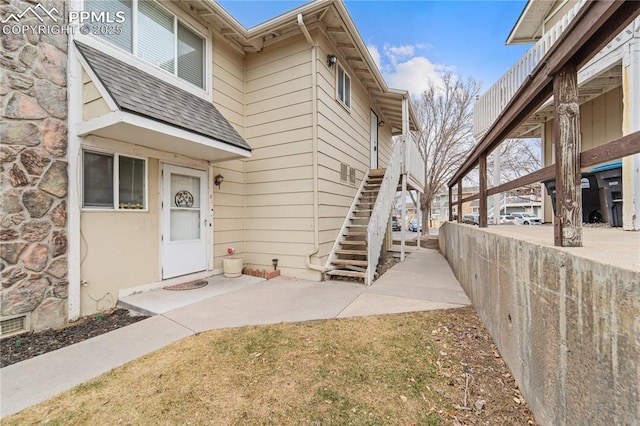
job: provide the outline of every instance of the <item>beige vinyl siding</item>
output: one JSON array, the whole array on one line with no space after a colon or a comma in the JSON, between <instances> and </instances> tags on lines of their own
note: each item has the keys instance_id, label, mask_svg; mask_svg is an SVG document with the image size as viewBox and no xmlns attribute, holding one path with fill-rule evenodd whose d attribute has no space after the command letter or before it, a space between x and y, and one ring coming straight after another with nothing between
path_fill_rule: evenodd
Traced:
<instances>
[{"instance_id":1,"label":"beige vinyl siding","mask_svg":"<svg viewBox=\"0 0 640 426\"><path fill-rule=\"evenodd\" d=\"M253 150L251 159L245 160L246 184L246 248L245 261L248 265L263 269L272 269L272 259L277 258L279 267L285 275L317 279L319 275L305 268L305 257L314 248L312 121L311 51L304 38L300 37L270 46L260 52L247 54L245 60L246 120L245 138Z\"/></svg>"},{"instance_id":2,"label":"beige vinyl siding","mask_svg":"<svg viewBox=\"0 0 640 426\"><path fill-rule=\"evenodd\" d=\"M82 90L83 110L83 121L87 121L107 113L111 111L106 102L100 94L97 88L87 73L83 69L82 72L83 86Z\"/></svg>"},{"instance_id":3,"label":"beige vinyl siding","mask_svg":"<svg viewBox=\"0 0 640 426\"><path fill-rule=\"evenodd\" d=\"M214 269L221 270L223 258L228 255L227 249L232 246L236 251L236 255L243 256L246 251L245 221L245 162L240 160L215 163L212 178L219 174L225 177L219 189L213 185L214 221L213 225L214 229L213 244ZM218 38L214 36L213 47L213 103L220 112L243 137L245 133L245 102L244 59L242 55Z\"/></svg>"},{"instance_id":4,"label":"beige vinyl siding","mask_svg":"<svg viewBox=\"0 0 640 426\"><path fill-rule=\"evenodd\" d=\"M391 157L392 151L393 138L391 134L391 128L388 124L383 127L378 129L379 135L378 134L379 143L378 147L379 155L379 167L386 167L389 162Z\"/></svg>"},{"instance_id":5,"label":"beige vinyl siding","mask_svg":"<svg viewBox=\"0 0 640 426\"><path fill-rule=\"evenodd\" d=\"M210 184L213 188L213 213L214 219L213 226L214 230L213 245L214 269L218 270L222 268L222 258L228 255L227 248L233 247L237 255L242 256L245 252L245 184L244 163L238 160L215 163ZM213 178L220 173L225 178L219 188L213 184Z\"/></svg>"},{"instance_id":6,"label":"beige vinyl siding","mask_svg":"<svg viewBox=\"0 0 640 426\"><path fill-rule=\"evenodd\" d=\"M358 80L358 76L339 55L338 60L351 79L351 109L347 110L336 98L336 68L329 68L324 59L330 54L337 54L338 51L324 35L320 35L318 54L318 104L319 198L320 233L320 250L318 254L324 264L333 245L360 183L370 166L370 113L371 109L382 119L368 94ZM379 167L385 167L388 162L390 150L390 130L386 128L379 128ZM357 170L355 185L340 180L340 163L345 163Z\"/></svg>"},{"instance_id":7,"label":"beige vinyl siding","mask_svg":"<svg viewBox=\"0 0 640 426\"><path fill-rule=\"evenodd\" d=\"M233 49L217 37L214 37L213 44L213 88L212 92L213 98L213 103L223 116L231 123L241 136L244 136L245 116L245 94L244 71L244 59L242 55Z\"/></svg>"}]
</instances>

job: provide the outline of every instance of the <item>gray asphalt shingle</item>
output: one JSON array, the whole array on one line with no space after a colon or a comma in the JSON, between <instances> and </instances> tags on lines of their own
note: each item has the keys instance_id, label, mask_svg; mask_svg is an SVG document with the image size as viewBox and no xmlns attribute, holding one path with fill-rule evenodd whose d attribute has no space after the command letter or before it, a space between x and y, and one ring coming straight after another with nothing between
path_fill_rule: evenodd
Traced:
<instances>
[{"instance_id":1,"label":"gray asphalt shingle","mask_svg":"<svg viewBox=\"0 0 640 426\"><path fill-rule=\"evenodd\" d=\"M232 126L220 113L212 103L149 74L139 69L78 41L74 41L78 49L119 108L122 110L142 116L241 148L251 150L251 148Z\"/></svg>"}]
</instances>

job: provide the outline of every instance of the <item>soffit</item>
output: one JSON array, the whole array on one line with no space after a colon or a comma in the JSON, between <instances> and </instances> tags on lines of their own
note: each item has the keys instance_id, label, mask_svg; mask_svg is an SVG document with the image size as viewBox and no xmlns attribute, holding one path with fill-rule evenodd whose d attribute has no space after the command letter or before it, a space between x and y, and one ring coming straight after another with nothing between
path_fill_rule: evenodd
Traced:
<instances>
[{"instance_id":1,"label":"soffit","mask_svg":"<svg viewBox=\"0 0 640 426\"><path fill-rule=\"evenodd\" d=\"M515 25L511 31L506 41L506 44L526 44L536 42L542 35L542 29L545 18L557 3L555 0L529 0L522 12Z\"/></svg>"},{"instance_id":2,"label":"soffit","mask_svg":"<svg viewBox=\"0 0 640 426\"><path fill-rule=\"evenodd\" d=\"M408 92L389 88L370 55L343 3L339 0L321 0L309 3L248 29L245 28L218 4L210 0L202 0L191 2L183 2L183 8L188 7L190 13L207 22L230 45L243 54L247 52L258 52L267 46L292 36L302 36L297 17L301 13L305 26L310 30L318 28L327 35L338 51L335 53L345 60L350 70L351 78L359 81L371 97L382 115L381 119L391 126L393 135L402 132L402 99L409 97ZM416 130L415 114L410 104L409 109L410 130Z\"/></svg>"}]
</instances>

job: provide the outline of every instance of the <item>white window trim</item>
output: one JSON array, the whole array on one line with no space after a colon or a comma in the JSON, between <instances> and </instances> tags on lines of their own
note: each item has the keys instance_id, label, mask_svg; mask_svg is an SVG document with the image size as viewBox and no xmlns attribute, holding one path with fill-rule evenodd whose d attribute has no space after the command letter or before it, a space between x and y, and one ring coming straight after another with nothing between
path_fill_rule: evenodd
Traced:
<instances>
[{"instance_id":1,"label":"white window trim","mask_svg":"<svg viewBox=\"0 0 640 426\"><path fill-rule=\"evenodd\" d=\"M335 98L338 103L350 113L351 111L351 107L353 99L352 96L352 80L346 69L337 61L335 69ZM347 103L339 97L338 89L339 69L342 69L344 76L349 79L349 105L345 104ZM344 91L344 84L343 89Z\"/></svg>"},{"instance_id":2,"label":"white window trim","mask_svg":"<svg viewBox=\"0 0 640 426\"><path fill-rule=\"evenodd\" d=\"M140 213L149 212L149 178L148 169L149 159L146 157L142 157L119 152L115 152L92 147L81 147L81 159L80 163L81 167L80 180L80 207L82 212L117 212ZM113 205L111 208L107 207L96 207L92 206L84 207L84 153L87 152L104 155L110 155L114 157L113 176ZM145 165L144 169L145 185L144 195L145 199L145 205L143 209L121 209L119 206L119 160L120 156L136 159L143 160Z\"/></svg>"},{"instance_id":3,"label":"white window trim","mask_svg":"<svg viewBox=\"0 0 640 426\"><path fill-rule=\"evenodd\" d=\"M90 34L84 34L76 27L72 34L74 39L100 50L109 55L128 64L210 102L212 98L213 88L213 68L212 61L213 41L211 31L206 27L196 22L191 17L175 6L164 2L156 2L175 17L173 25L177 25L176 21L180 19L180 22L205 40L204 52L205 70L204 81L205 87L201 88L179 77L175 74L159 68L137 56L137 25L133 25L132 32L132 53L105 40ZM137 22L138 10L137 6L138 0L132 0L133 5L132 14L132 21ZM77 3L79 11L84 10L84 0Z\"/></svg>"}]
</instances>

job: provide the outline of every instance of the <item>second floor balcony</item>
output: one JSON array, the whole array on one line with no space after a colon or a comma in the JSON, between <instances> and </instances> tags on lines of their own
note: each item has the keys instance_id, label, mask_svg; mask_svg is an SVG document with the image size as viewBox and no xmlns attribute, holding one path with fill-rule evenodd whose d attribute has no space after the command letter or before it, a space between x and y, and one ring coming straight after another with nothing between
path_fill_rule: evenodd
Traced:
<instances>
[{"instance_id":1,"label":"second floor balcony","mask_svg":"<svg viewBox=\"0 0 640 426\"><path fill-rule=\"evenodd\" d=\"M526 54L519 60L495 83L481 95L477 97L474 107L474 135L476 140L480 140L513 99L517 91L528 78L536 67L543 66L542 60L583 7L588 4L587 0L580 0L553 25L547 29ZM622 69L621 64L625 44L636 35L640 28L640 17L629 25L590 61L579 70L578 81L580 92L580 104L584 103L613 89L622 85ZM541 135L541 125L552 118L552 97L544 103L542 107L511 135L511 137L537 137Z\"/></svg>"}]
</instances>

